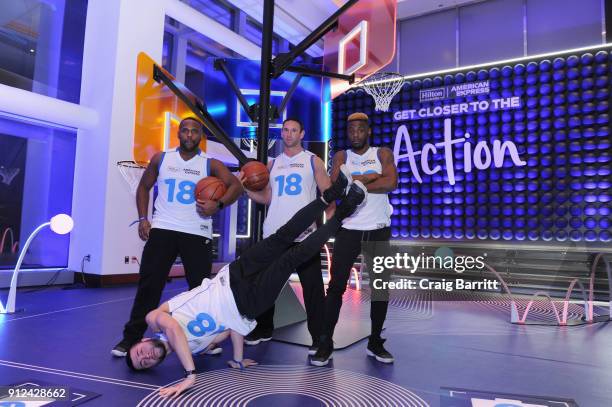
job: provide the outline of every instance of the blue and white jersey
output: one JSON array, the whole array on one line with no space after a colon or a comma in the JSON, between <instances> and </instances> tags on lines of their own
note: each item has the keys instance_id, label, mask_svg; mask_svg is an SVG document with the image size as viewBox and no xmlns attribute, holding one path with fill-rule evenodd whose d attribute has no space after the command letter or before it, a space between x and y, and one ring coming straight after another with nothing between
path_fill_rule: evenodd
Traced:
<instances>
[{"instance_id":1,"label":"blue and white jersey","mask_svg":"<svg viewBox=\"0 0 612 407\"><path fill-rule=\"evenodd\" d=\"M343 228L353 230L373 230L388 227L391 223L391 216L393 209L386 193L369 193L364 204L357 209L354 214L343 220ZM352 175L359 175L373 173L382 174L382 165L378 157L378 147L370 147L363 155L359 155L350 150L346 150L346 166Z\"/></svg>"},{"instance_id":2,"label":"blue and white jersey","mask_svg":"<svg viewBox=\"0 0 612 407\"><path fill-rule=\"evenodd\" d=\"M270 181L272 192L271 202L263 226L263 237L266 238L274 233L290 219L297 212L316 198L317 186L314 174L314 154L304 150L291 158L282 153L273 160L270 175ZM301 241L316 229L316 224L314 223L295 240Z\"/></svg>"},{"instance_id":3,"label":"blue and white jersey","mask_svg":"<svg viewBox=\"0 0 612 407\"><path fill-rule=\"evenodd\" d=\"M231 329L245 336L256 327L257 321L245 318L239 312L230 285L229 265L225 265L213 279L204 279L201 285L187 292L177 295L168 301L171 316L177 321L182 328L187 338L189 347L193 354L199 353L205 349L217 335L228 329Z\"/></svg>"},{"instance_id":4,"label":"blue and white jersey","mask_svg":"<svg viewBox=\"0 0 612 407\"><path fill-rule=\"evenodd\" d=\"M155 210L152 221L152 228L171 230L197 235L212 239L212 218L200 216L196 210L195 188L198 181L208 176L210 172L210 162L205 153L201 151L188 161L183 160L177 148L163 152L159 166L159 174L157 180L158 195L154 203Z\"/></svg>"}]
</instances>

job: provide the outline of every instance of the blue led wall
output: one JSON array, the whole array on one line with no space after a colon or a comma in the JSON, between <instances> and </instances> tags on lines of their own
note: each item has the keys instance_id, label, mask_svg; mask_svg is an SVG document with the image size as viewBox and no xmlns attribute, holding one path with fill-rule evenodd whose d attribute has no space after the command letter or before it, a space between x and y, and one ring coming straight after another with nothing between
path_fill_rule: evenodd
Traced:
<instances>
[{"instance_id":1,"label":"blue led wall","mask_svg":"<svg viewBox=\"0 0 612 407\"><path fill-rule=\"evenodd\" d=\"M407 81L393 100L389 112L375 112L373 99L361 90L339 96L332 102L332 152L346 148L346 118L351 112L362 111L370 116L372 132L371 145L387 146L393 150L402 125L409 134L414 151L421 151L426 144L441 143L444 139L444 120L448 118L453 139L467 138L452 148L454 183L449 180L449 169L443 152L429 155L430 170L439 164L440 170L430 175L421 170L419 182L408 159L398 160L399 187L389 195L394 209L392 220L392 237L399 239L451 239L496 241L585 242L610 242L612 233L611 197L612 193L610 118L612 55L609 47L582 53L565 54L507 65L502 65ZM519 107L434 117L397 120L397 112L479 101L518 97ZM420 90L489 80L490 94L419 103ZM481 142L491 147L496 139L498 144L512 142L523 165L517 165L507 152L498 166L492 164L486 169L476 169L473 160L485 161L488 153L482 149L472 157L475 148ZM400 143L399 156L407 153L405 143Z\"/></svg>"}]
</instances>

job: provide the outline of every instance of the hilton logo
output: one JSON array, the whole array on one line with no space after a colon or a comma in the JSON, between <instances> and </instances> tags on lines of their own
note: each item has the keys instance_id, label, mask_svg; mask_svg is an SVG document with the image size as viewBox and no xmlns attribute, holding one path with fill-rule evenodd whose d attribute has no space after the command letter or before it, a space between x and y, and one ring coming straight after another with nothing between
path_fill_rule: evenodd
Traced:
<instances>
[{"instance_id":1,"label":"hilton logo","mask_svg":"<svg viewBox=\"0 0 612 407\"><path fill-rule=\"evenodd\" d=\"M420 90L419 95L419 101L421 102L425 102L438 100L445 99L446 97L446 88L434 88L436 89L432 89Z\"/></svg>"}]
</instances>

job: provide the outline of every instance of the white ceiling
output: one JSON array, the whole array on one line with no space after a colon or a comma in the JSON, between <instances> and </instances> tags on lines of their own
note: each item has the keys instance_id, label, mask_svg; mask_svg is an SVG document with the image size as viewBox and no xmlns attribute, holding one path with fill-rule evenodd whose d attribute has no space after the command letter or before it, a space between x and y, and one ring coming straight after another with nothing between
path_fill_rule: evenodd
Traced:
<instances>
[{"instance_id":1,"label":"white ceiling","mask_svg":"<svg viewBox=\"0 0 612 407\"><path fill-rule=\"evenodd\" d=\"M309 34L338 9L347 0L275 0L274 32L294 44L298 43ZM459 6L485 0L398 0L398 19L404 19ZM263 0L227 0L232 4L246 13L261 24L263 20ZM323 52L321 41L310 48L307 52L314 57L322 56Z\"/></svg>"},{"instance_id":2,"label":"white ceiling","mask_svg":"<svg viewBox=\"0 0 612 407\"><path fill-rule=\"evenodd\" d=\"M398 19L404 19L447 9L471 3L481 2L486 0L398 0Z\"/></svg>"},{"instance_id":3,"label":"white ceiling","mask_svg":"<svg viewBox=\"0 0 612 407\"><path fill-rule=\"evenodd\" d=\"M274 32L283 38L287 39L290 43L297 44L317 27L338 8L336 7L331 0L311 0L307 1L299 0L275 0L274 27ZM263 23L263 1L259 0L227 0L232 4L260 23ZM312 56L317 57L323 55L322 43L311 46L307 52Z\"/></svg>"}]
</instances>

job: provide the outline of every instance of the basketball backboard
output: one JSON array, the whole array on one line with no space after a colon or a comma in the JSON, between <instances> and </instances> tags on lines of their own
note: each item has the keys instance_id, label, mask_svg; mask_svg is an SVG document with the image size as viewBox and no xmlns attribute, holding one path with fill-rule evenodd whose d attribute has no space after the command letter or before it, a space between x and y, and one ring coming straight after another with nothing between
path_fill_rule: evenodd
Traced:
<instances>
[{"instance_id":1,"label":"basketball backboard","mask_svg":"<svg viewBox=\"0 0 612 407\"><path fill-rule=\"evenodd\" d=\"M383 68L392 61L395 53L396 33L397 0L360 0L339 17L337 29L327 34L324 38L324 65L328 71L349 75L354 73L356 81L362 80ZM349 88L348 82L331 78L330 83L332 99L341 94Z\"/></svg>"},{"instance_id":2,"label":"basketball backboard","mask_svg":"<svg viewBox=\"0 0 612 407\"><path fill-rule=\"evenodd\" d=\"M136 105L134 129L133 158L135 162L148 163L155 153L179 146L177 134L179 121L186 117L194 115L188 106L184 103L162 83L157 83L153 77L155 61L144 53L139 53L137 63ZM184 87L181 87L181 91L186 94L191 100L195 101L196 97ZM207 140L203 137L200 147L205 152ZM164 70L167 75L172 77L168 72Z\"/></svg>"}]
</instances>

